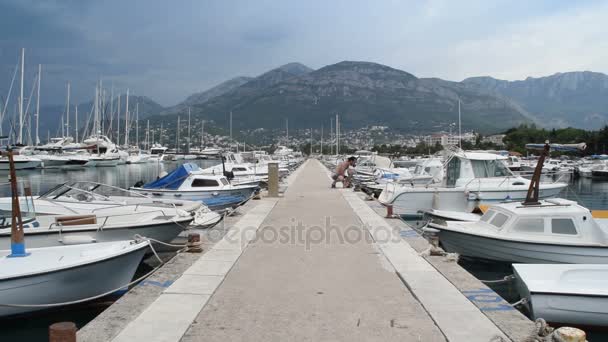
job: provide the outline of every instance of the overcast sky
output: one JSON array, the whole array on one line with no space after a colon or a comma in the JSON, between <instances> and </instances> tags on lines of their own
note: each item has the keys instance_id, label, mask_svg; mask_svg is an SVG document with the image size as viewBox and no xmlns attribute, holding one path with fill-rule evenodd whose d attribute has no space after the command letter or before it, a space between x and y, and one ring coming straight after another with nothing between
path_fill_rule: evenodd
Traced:
<instances>
[{"instance_id":1,"label":"overcast sky","mask_svg":"<svg viewBox=\"0 0 608 342\"><path fill-rule=\"evenodd\" d=\"M437 77L458 81L470 76L487 75L511 80L575 70L608 71L608 1L537 0L533 1L451 0L439 1L355 0L216 0L63 0L0 0L0 96L5 97L22 46L26 48L27 78L31 84L38 62L43 64L43 102L48 103L63 103L65 82L71 80L75 99L83 102L93 96L95 79L103 79L104 85L112 83L123 92L128 86L133 94L146 95L164 105L176 104L192 93L203 90L235 76L255 76L282 64L297 61L315 69L344 60L373 61L410 72L419 77Z\"/></svg>"}]
</instances>

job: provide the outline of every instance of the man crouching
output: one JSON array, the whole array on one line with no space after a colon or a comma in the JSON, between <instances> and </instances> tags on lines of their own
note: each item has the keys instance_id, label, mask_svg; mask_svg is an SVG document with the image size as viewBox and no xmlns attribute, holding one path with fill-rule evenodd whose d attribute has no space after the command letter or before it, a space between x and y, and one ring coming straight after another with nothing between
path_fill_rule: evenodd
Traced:
<instances>
[{"instance_id":1,"label":"man crouching","mask_svg":"<svg viewBox=\"0 0 608 342\"><path fill-rule=\"evenodd\" d=\"M336 188L336 182L342 182L344 188L350 187L350 177L348 177L347 171L350 166L355 167L356 157L352 156L347 159L347 160L342 162L337 165L335 172L332 176L333 181L330 188Z\"/></svg>"}]
</instances>

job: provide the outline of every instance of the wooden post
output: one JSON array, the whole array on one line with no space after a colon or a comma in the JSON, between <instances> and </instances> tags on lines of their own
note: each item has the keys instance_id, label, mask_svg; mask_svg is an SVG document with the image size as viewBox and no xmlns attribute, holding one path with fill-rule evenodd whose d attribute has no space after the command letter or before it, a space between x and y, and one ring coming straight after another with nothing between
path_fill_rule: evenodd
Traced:
<instances>
[{"instance_id":1,"label":"wooden post","mask_svg":"<svg viewBox=\"0 0 608 342\"><path fill-rule=\"evenodd\" d=\"M49 342L76 342L76 335L77 329L75 323L71 322L62 322L53 324L49 328Z\"/></svg>"},{"instance_id":2,"label":"wooden post","mask_svg":"<svg viewBox=\"0 0 608 342\"><path fill-rule=\"evenodd\" d=\"M19 197L17 186L17 180L12 150L9 148L7 152L9 163L10 173L9 171L11 188L12 206L11 235L11 252L10 257L21 257L29 255L26 253L25 246L22 219L20 208Z\"/></svg>"},{"instance_id":3,"label":"wooden post","mask_svg":"<svg viewBox=\"0 0 608 342\"><path fill-rule=\"evenodd\" d=\"M542 173L542 169L544 162L545 158L549 155L550 147L549 143L547 142L544 147L544 148L539 157L534 173L532 177L525 201L522 203L525 205L535 205L539 204L539 194L540 180Z\"/></svg>"},{"instance_id":4,"label":"wooden post","mask_svg":"<svg viewBox=\"0 0 608 342\"><path fill-rule=\"evenodd\" d=\"M279 197L279 162L268 162L268 197Z\"/></svg>"}]
</instances>

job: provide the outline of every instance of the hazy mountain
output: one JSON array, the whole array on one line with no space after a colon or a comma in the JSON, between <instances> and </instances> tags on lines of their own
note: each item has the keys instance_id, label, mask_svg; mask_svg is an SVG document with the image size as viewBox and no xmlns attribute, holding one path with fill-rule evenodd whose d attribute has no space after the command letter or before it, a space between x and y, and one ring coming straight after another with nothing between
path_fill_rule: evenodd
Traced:
<instances>
[{"instance_id":1,"label":"hazy mountain","mask_svg":"<svg viewBox=\"0 0 608 342\"><path fill-rule=\"evenodd\" d=\"M177 105L167 109L163 114L172 114L185 111L188 106L200 105L206 102L210 99L224 94L237 88L253 79L254 78L241 76L242 77L236 77L220 84L212 88L202 92L192 94L181 103Z\"/></svg>"},{"instance_id":2,"label":"hazy mountain","mask_svg":"<svg viewBox=\"0 0 608 342\"><path fill-rule=\"evenodd\" d=\"M472 128L490 131L506 128L529 120L523 110L511 101L503 97L478 91L463 84L435 79L420 79L406 72L375 63L346 61L313 71L298 64L290 64L270 71L228 92L193 107L194 115L214 120L219 124L226 124L229 112L233 111L233 124L235 128L283 127L285 118L289 118L290 126L296 128L318 127L322 125L329 126L330 117L340 113L343 127L358 127L366 125L387 125L400 129L414 131L443 129L458 118L457 108L459 97L462 102L463 128Z\"/></svg>"},{"instance_id":3,"label":"hazy mountain","mask_svg":"<svg viewBox=\"0 0 608 342\"><path fill-rule=\"evenodd\" d=\"M491 77L476 77L465 79L462 83L473 89L485 92L499 94L509 98L518 103L528 112L535 116L544 126L555 127L571 126L592 129L597 129L605 125L608 121L608 75L600 73L584 71L586 72L574 72L558 73L550 76L537 78L528 77L527 79L519 81L507 81L495 79Z\"/></svg>"}]
</instances>

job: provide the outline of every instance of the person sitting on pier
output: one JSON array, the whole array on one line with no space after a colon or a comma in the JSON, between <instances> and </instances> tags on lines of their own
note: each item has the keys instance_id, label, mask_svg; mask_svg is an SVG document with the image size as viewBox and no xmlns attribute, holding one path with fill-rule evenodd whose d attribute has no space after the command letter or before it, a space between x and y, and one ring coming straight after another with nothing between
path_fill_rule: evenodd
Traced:
<instances>
[{"instance_id":1,"label":"person sitting on pier","mask_svg":"<svg viewBox=\"0 0 608 342\"><path fill-rule=\"evenodd\" d=\"M344 188L350 187L350 179L348 175L347 171L350 166L355 167L356 157L352 156L347 159L347 160L342 162L337 165L335 172L332 176L333 181L330 188L336 188L336 182L342 182Z\"/></svg>"}]
</instances>

